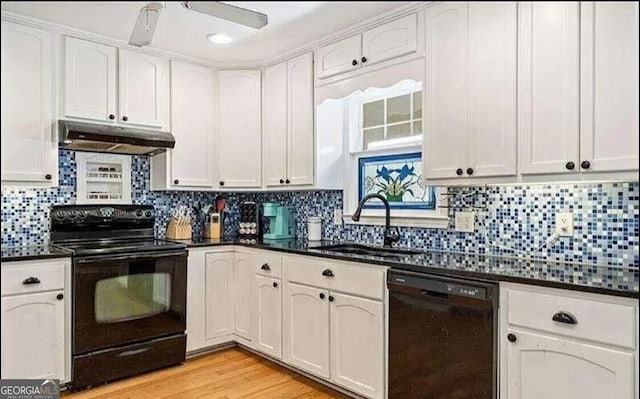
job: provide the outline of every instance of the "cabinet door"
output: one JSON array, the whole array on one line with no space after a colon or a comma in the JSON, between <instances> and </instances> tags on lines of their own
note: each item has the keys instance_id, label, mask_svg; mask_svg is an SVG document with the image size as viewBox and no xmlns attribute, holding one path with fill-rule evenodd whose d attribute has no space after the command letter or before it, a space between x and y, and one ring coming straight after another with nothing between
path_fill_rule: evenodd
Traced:
<instances>
[{"instance_id":1,"label":"cabinet door","mask_svg":"<svg viewBox=\"0 0 640 399\"><path fill-rule=\"evenodd\" d=\"M117 112L116 107L116 48L70 37L65 37L64 113L68 117L75 117L100 121L115 122Z\"/></svg>"},{"instance_id":2,"label":"cabinet door","mask_svg":"<svg viewBox=\"0 0 640 399\"><path fill-rule=\"evenodd\" d=\"M426 75L424 89L425 96L426 118L423 150L424 174L426 178L455 178L457 169L466 169L467 157L466 89L467 9L466 3L444 2L429 7L426 11Z\"/></svg>"},{"instance_id":3,"label":"cabinet door","mask_svg":"<svg viewBox=\"0 0 640 399\"><path fill-rule=\"evenodd\" d=\"M512 399L599 399L603 398L634 399L634 358L633 353L608 349L585 343L581 343L527 332L514 331L518 341L508 344L507 366L507 391L502 396Z\"/></svg>"},{"instance_id":4,"label":"cabinet door","mask_svg":"<svg viewBox=\"0 0 640 399\"><path fill-rule=\"evenodd\" d=\"M288 129L287 138L288 146L287 179L290 185L313 185L314 159L314 146L313 65L312 53L307 53L287 61L288 103Z\"/></svg>"},{"instance_id":5,"label":"cabinet door","mask_svg":"<svg viewBox=\"0 0 640 399\"><path fill-rule=\"evenodd\" d=\"M205 346L205 322L206 318L205 305L205 256L204 252L198 251L190 251L188 256L187 265L187 309L186 320L187 342L187 352L198 350Z\"/></svg>"},{"instance_id":6,"label":"cabinet door","mask_svg":"<svg viewBox=\"0 0 640 399\"><path fill-rule=\"evenodd\" d=\"M517 6L515 2L468 2L468 83L467 166L473 169L472 175L478 177L501 176L512 176L516 174L516 75L517 53Z\"/></svg>"},{"instance_id":7,"label":"cabinet door","mask_svg":"<svg viewBox=\"0 0 640 399\"><path fill-rule=\"evenodd\" d=\"M281 360L282 354L282 301L280 280L259 275L255 275L254 279L255 283L255 303L254 312L256 322L254 326L255 330L254 336L256 349L276 358Z\"/></svg>"},{"instance_id":8,"label":"cabinet door","mask_svg":"<svg viewBox=\"0 0 640 399\"><path fill-rule=\"evenodd\" d=\"M326 290L301 285L293 283L287 283L285 295L284 348L284 361L303 370L323 378L329 378L329 309L328 294Z\"/></svg>"},{"instance_id":9,"label":"cabinet door","mask_svg":"<svg viewBox=\"0 0 640 399\"><path fill-rule=\"evenodd\" d=\"M236 334L250 341L252 328L251 329L252 291L253 283L252 278L254 274L252 258L251 254L241 253L236 253L234 265L234 301L235 313L234 330Z\"/></svg>"},{"instance_id":10,"label":"cabinet door","mask_svg":"<svg viewBox=\"0 0 640 399\"><path fill-rule=\"evenodd\" d=\"M52 126L53 122L52 103L52 35L46 31L8 22L2 20L1 51L1 176L2 182L37 182L57 184L57 138L53 137Z\"/></svg>"},{"instance_id":11,"label":"cabinet door","mask_svg":"<svg viewBox=\"0 0 640 399\"><path fill-rule=\"evenodd\" d=\"M521 2L519 7L518 117L519 151L519 173L524 174L578 172L579 117L579 4L575 2ZM569 161L574 163L574 169L566 168Z\"/></svg>"},{"instance_id":12,"label":"cabinet door","mask_svg":"<svg viewBox=\"0 0 640 399\"><path fill-rule=\"evenodd\" d=\"M205 328L205 338L210 339L230 334L234 332L234 297L233 282L234 278L233 271L233 253L228 252L226 253L212 253L205 256L206 263L205 268L205 317L206 321Z\"/></svg>"},{"instance_id":13,"label":"cabinet door","mask_svg":"<svg viewBox=\"0 0 640 399\"><path fill-rule=\"evenodd\" d=\"M166 115L169 111L167 107L169 96L169 61L164 59L120 49L119 56L119 99L120 103L119 122L129 124L158 128L167 128Z\"/></svg>"},{"instance_id":14,"label":"cabinet door","mask_svg":"<svg viewBox=\"0 0 640 399\"><path fill-rule=\"evenodd\" d=\"M64 291L49 292L21 295L10 297L2 297L1 302L2 328L1 333L1 368L2 378L35 379L65 379L65 361L64 328L65 315L64 308L64 300L58 300L57 296Z\"/></svg>"},{"instance_id":15,"label":"cabinet door","mask_svg":"<svg viewBox=\"0 0 640 399\"><path fill-rule=\"evenodd\" d=\"M639 84L638 80L639 70L638 58L639 36L638 2L586 2L581 5L581 136L581 162L586 161L590 164L583 171L603 172L627 170L638 170L639 159Z\"/></svg>"},{"instance_id":16,"label":"cabinet door","mask_svg":"<svg viewBox=\"0 0 640 399\"><path fill-rule=\"evenodd\" d=\"M171 132L174 136L176 141L175 148L170 151L170 157L171 171L170 184L181 187L210 187L214 185L213 172L213 96L213 75L210 69L198 66L173 61L171 65Z\"/></svg>"},{"instance_id":17,"label":"cabinet door","mask_svg":"<svg viewBox=\"0 0 640 399\"><path fill-rule=\"evenodd\" d=\"M382 25L364 32L362 36L362 56L367 60L363 62L365 66L404 55L416 52L417 48L417 14L412 14L391 22Z\"/></svg>"},{"instance_id":18,"label":"cabinet door","mask_svg":"<svg viewBox=\"0 0 640 399\"><path fill-rule=\"evenodd\" d=\"M356 69L361 66L361 35L358 34L320 48L316 54L316 74L317 78L322 79Z\"/></svg>"},{"instance_id":19,"label":"cabinet door","mask_svg":"<svg viewBox=\"0 0 640 399\"><path fill-rule=\"evenodd\" d=\"M219 72L219 128L218 151L220 185L227 188L261 187L261 79L259 70L228 70Z\"/></svg>"},{"instance_id":20,"label":"cabinet door","mask_svg":"<svg viewBox=\"0 0 640 399\"><path fill-rule=\"evenodd\" d=\"M331 353L331 380L335 383L370 398L384 398L383 384L384 378L384 335L383 304L380 302L332 292L330 297Z\"/></svg>"},{"instance_id":21,"label":"cabinet door","mask_svg":"<svg viewBox=\"0 0 640 399\"><path fill-rule=\"evenodd\" d=\"M287 172L287 63L284 62L265 69L264 78L265 101L263 118L264 124L263 138L264 174L264 183L266 187L281 186L285 183Z\"/></svg>"}]
</instances>

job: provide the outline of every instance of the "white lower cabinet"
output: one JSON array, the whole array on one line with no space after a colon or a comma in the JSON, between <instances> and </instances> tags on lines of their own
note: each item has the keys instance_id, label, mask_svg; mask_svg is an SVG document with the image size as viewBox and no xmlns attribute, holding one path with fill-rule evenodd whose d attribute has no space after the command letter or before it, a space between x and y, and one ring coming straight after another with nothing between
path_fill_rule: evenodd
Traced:
<instances>
[{"instance_id":1,"label":"white lower cabinet","mask_svg":"<svg viewBox=\"0 0 640 399\"><path fill-rule=\"evenodd\" d=\"M284 361L305 371L326 379L330 378L329 361L329 306L327 290L293 283L287 283L285 289L285 324L283 333L284 337Z\"/></svg>"},{"instance_id":2,"label":"white lower cabinet","mask_svg":"<svg viewBox=\"0 0 640 399\"><path fill-rule=\"evenodd\" d=\"M206 340L232 334L234 331L234 275L233 268L234 256L233 252L221 252L219 253L208 253L205 257L205 337Z\"/></svg>"},{"instance_id":3,"label":"white lower cabinet","mask_svg":"<svg viewBox=\"0 0 640 399\"><path fill-rule=\"evenodd\" d=\"M234 282L234 309L235 313L234 322L234 333L238 336L248 341L251 341L252 305L252 290L253 286L252 281L253 274L252 254L244 252L236 252L233 266Z\"/></svg>"},{"instance_id":4,"label":"white lower cabinet","mask_svg":"<svg viewBox=\"0 0 640 399\"><path fill-rule=\"evenodd\" d=\"M634 354L630 352L601 347L585 342L577 342L567 339L523 331L513 331L517 341L508 346L508 368L509 382L506 397L510 399L549 399L558 398L569 399L634 398Z\"/></svg>"},{"instance_id":5,"label":"white lower cabinet","mask_svg":"<svg viewBox=\"0 0 640 399\"><path fill-rule=\"evenodd\" d=\"M54 379L64 375L65 362L64 341L64 300L58 300L56 296L64 294L60 291L55 291L6 297L1 298L2 326L2 378L9 378Z\"/></svg>"},{"instance_id":6,"label":"white lower cabinet","mask_svg":"<svg viewBox=\"0 0 640 399\"><path fill-rule=\"evenodd\" d=\"M368 397L383 397L384 359L383 302L375 301L344 294L330 293L330 335L331 381Z\"/></svg>"},{"instance_id":7,"label":"white lower cabinet","mask_svg":"<svg viewBox=\"0 0 640 399\"><path fill-rule=\"evenodd\" d=\"M283 347L284 361L298 368L321 377L360 395L371 398L383 398L385 394L385 355L384 288L385 268L348 262L327 261L310 257L291 256L284 259L285 267Z\"/></svg>"},{"instance_id":8,"label":"white lower cabinet","mask_svg":"<svg viewBox=\"0 0 640 399\"><path fill-rule=\"evenodd\" d=\"M501 291L501 315L502 325L500 333L501 363L500 369L501 383L501 397L511 399L593 399L606 398L629 399L637 398L638 392L637 382L638 304L636 300L537 287L503 284Z\"/></svg>"},{"instance_id":9,"label":"white lower cabinet","mask_svg":"<svg viewBox=\"0 0 640 399\"><path fill-rule=\"evenodd\" d=\"M1 331L1 378L26 379L60 379L63 383L68 381L70 373L71 334L70 315L70 263L68 259L2 262Z\"/></svg>"},{"instance_id":10,"label":"white lower cabinet","mask_svg":"<svg viewBox=\"0 0 640 399\"><path fill-rule=\"evenodd\" d=\"M254 313L255 321L254 348L277 359L282 359L282 289L280 280L265 276L255 275L254 282L254 292L255 298Z\"/></svg>"}]
</instances>

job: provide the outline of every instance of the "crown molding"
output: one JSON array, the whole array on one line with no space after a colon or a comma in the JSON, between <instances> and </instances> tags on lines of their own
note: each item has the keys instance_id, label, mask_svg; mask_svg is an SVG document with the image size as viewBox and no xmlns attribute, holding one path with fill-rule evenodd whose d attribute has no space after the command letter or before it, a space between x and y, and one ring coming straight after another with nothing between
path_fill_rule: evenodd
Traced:
<instances>
[{"instance_id":1,"label":"crown molding","mask_svg":"<svg viewBox=\"0 0 640 399\"><path fill-rule=\"evenodd\" d=\"M341 40L350 36L361 33L376 26L424 9L435 2L432 1L412 2L399 8L393 9L351 26L335 32L332 34L286 52L260 63L261 68L267 67L295 57L302 54Z\"/></svg>"},{"instance_id":2,"label":"crown molding","mask_svg":"<svg viewBox=\"0 0 640 399\"><path fill-rule=\"evenodd\" d=\"M10 11L1 10L1 19L51 31L59 34L92 41L98 43L170 59L198 64L212 68L221 69L235 69L264 68L316 49L323 46L362 32L377 25L382 24L420 10L434 3L430 1L427 2L412 2L404 6L394 9L333 33L324 37L288 51L266 60L245 61L241 62L235 61L228 61L216 62L161 49L150 46L138 47L129 45L126 41L94 33L53 22L43 20Z\"/></svg>"}]
</instances>

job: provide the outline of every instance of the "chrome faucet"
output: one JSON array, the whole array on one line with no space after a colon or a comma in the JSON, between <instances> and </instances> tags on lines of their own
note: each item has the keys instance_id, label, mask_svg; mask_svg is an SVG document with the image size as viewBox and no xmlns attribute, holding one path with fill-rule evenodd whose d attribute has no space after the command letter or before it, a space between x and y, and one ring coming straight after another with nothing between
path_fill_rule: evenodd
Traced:
<instances>
[{"instance_id":1,"label":"chrome faucet","mask_svg":"<svg viewBox=\"0 0 640 399\"><path fill-rule=\"evenodd\" d=\"M353 221L358 222L360 218L363 206L364 206L365 202L372 198L376 198L380 199L383 203L385 207L385 219L384 242L383 247L391 248L393 243L399 241L400 237L397 231L391 233L390 220L390 206L388 200L381 195L376 193L364 196L359 203L357 208L355 212L351 217Z\"/></svg>"}]
</instances>

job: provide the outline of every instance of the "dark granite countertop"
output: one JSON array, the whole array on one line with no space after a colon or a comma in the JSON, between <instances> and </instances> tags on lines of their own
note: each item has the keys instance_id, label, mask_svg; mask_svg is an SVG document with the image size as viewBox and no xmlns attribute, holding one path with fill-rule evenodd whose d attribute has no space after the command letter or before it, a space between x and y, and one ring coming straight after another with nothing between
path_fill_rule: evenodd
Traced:
<instances>
[{"instance_id":1,"label":"dark granite countertop","mask_svg":"<svg viewBox=\"0 0 640 399\"><path fill-rule=\"evenodd\" d=\"M564 262L518 257L510 257L481 254L427 250L417 255L400 256L391 260L375 256L343 254L313 248L322 245L336 244L333 242L308 242L304 240L278 240L263 242L230 238L216 239L179 240L190 248L226 245L237 245L333 259L362 262L387 266L402 270L496 282L502 281L543 286L634 298L639 298L639 266L626 267L607 265L591 265L569 262Z\"/></svg>"},{"instance_id":2,"label":"dark granite countertop","mask_svg":"<svg viewBox=\"0 0 640 399\"><path fill-rule=\"evenodd\" d=\"M46 245L35 245L32 246L2 247L1 258L2 262L14 261L33 260L52 258L72 257L72 252L54 246Z\"/></svg>"}]
</instances>

